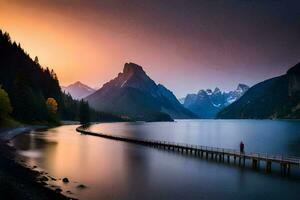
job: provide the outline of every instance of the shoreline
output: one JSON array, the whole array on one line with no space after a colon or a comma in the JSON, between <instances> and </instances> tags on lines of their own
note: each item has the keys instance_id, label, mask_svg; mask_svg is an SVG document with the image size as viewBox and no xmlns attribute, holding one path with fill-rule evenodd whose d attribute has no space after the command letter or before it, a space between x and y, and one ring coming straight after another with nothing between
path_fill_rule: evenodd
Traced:
<instances>
[{"instance_id":1,"label":"shoreline","mask_svg":"<svg viewBox=\"0 0 300 200\"><path fill-rule=\"evenodd\" d=\"M21 134L27 133L31 131L45 129L49 127L47 126L35 125L37 126L26 126L14 128L10 128L0 129L0 185L1 199L23 199L36 199L38 200L43 199L48 200L59 199L74 199L61 194L61 189L57 188L53 190L47 187L47 183L40 180L44 178L47 173L33 170L35 168L30 168L25 166L20 163L15 159L16 154L16 150L8 144L13 138Z\"/></svg>"},{"instance_id":2,"label":"shoreline","mask_svg":"<svg viewBox=\"0 0 300 200\"><path fill-rule=\"evenodd\" d=\"M5 128L1 130L0 131L0 140L5 141L3 142L8 142L18 135L26 133L32 131L44 129L50 128L48 126L44 125L33 125L31 126L25 126L13 128Z\"/></svg>"}]
</instances>

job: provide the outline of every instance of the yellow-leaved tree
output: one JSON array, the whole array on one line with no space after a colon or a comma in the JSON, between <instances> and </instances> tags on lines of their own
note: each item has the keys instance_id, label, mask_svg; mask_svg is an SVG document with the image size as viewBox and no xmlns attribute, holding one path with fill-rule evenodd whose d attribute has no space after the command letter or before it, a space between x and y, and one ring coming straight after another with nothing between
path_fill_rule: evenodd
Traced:
<instances>
[{"instance_id":1,"label":"yellow-leaved tree","mask_svg":"<svg viewBox=\"0 0 300 200\"><path fill-rule=\"evenodd\" d=\"M9 97L8 96L8 95L4 89L3 90L0 84L0 120L3 120L8 117L11 112L12 112L12 108Z\"/></svg>"},{"instance_id":2,"label":"yellow-leaved tree","mask_svg":"<svg viewBox=\"0 0 300 200\"><path fill-rule=\"evenodd\" d=\"M58 124L59 122L57 111L58 111L58 104L56 100L53 98L51 97L46 100L46 104L48 109L49 122L54 124Z\"/></svg>"},{"instance_id":3,"label":"yellow-leaved tree","mask_svg":"<svg viewBox=\"0 0 300 200\"><path fill-rule=\"evenodd\" d=\"M48 109L50 113L55 114L56 114L58 109L58 105L57 101L53 98L52 99L51 97L47 99L46 104Z\"/></svg>"}]
</instances>

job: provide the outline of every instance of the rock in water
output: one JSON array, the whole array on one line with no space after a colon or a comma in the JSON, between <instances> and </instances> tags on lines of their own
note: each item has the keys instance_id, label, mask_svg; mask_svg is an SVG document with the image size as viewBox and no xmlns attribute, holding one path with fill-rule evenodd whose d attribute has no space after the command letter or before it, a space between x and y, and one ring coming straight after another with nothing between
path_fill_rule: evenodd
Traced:
<instances>
[{"instance_id":1,"label":"rock in water","mask_svg":"<svg viewBox=\"0 0 300 200\"><path fill-rule=\"evenodd\" d=\"M65 183L69 183L69 179L68 178L64 178L61 180Z\"/></svg>"},{"instance_id":2,"label":"rock in water","mask_svg":"<svg viewBox=\"0 0 300 200\"><path fill-rule=\"evenodd\" d=\"M81 184L76 187L82 189L83 189L87 187L83 184Z\"/></svg>"},{"instance_id":3,"label":"rock in water","mask_svg":"<svg viewBox=\"0 0 300 200\"><path fill-rule=\"evenodd\" d=\"M55 192L60 193L62 192L62 189L58 188L57 189L56 187Z\"/></svg>"}]
</instances>

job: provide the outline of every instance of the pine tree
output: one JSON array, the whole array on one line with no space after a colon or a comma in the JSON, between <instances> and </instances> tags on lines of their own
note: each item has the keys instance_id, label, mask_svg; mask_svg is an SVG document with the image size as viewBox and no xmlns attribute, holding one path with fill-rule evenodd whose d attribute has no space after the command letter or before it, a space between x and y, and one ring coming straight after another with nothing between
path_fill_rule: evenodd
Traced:
<instances>
[{"instance_id":1,"label":"pine tree","mask_svg":"<svg viewBox=\"0 0 300 200\"><path fill-rule=\"evenodd\" d=\"M34 62L37 64L39 64L39 60L37 56L35 56Z\"/></svg>"},{"instance_id":2,"label":"pine tree","mask_svg":"<svg viewBox=\"0 0 300 200\"><path fill-rule=\"evenodd\" d=\"M90 114L89 110L90 112L89 104L83 100L81 100L79 106L79 119L81 124L86 124L90 123Z\"/></svg>"}]
</instances>

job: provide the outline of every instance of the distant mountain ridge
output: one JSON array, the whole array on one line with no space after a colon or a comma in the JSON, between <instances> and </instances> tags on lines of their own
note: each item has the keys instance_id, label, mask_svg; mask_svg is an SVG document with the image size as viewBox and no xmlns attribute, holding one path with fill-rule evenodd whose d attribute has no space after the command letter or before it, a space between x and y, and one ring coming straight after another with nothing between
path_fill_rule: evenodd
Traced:
<instances>
[{"instance_id":1,"label":"distant mountain ridge","mask_svg":"<svg viewBox=\"0 0 300 200\"><path fill-rule=\"evenodd\" d=\"M99 90L85 98L94 109L101 111L116 113L136 120L151 121L168 121L173 119L171 118L195 118L194 114L182 106L172 92L160 84L156 84L145 72L141 66L133 63L126 63L123 68L123 72L119 73L117 77L106 83Z\"/></svg>"},{"instance_id":2,"label":"distant mountain ridge","mask_svg":"<svg viewBox=\"0 0 300 200\"><path fill-rule=\"evenodd\" d=\"M218 118L236 118L275 119L279 118L280 119L284 118L291 119L300 119L300 63L299 63L287 71L287 73L281 76L269 79L255 85L248 90L243 97L223 110L218 114Z\"/></svg>"},{"instance_id":3,"label":"distant mountain ridge","mask_svg":"<svg viewBox=\"0 0 300 200\"><path fill-rule=\"evenodd\" d=\"M236 90L228 92L223 92L217 87L216 87L213 92L211 89L203 90L199 90L198 94L189 94L184 98L183 103L184 107L185 107L190 110L196 114L201 118L207 118L211 119L216 117L217 113L225 107L229 105L239 99L249 88L250 87L244 84L239 84L236 89Z\"/></svg>"},{"instance_id":4,"label":"distant mountain ridge","mask_svg":"<svg viewBox=\"0 0 300 200\"><path fill-rule=\"evenodd\" d=\"M76 82L66 87L62 86L61 87L62 91L66 92L64 93L68 93L75 99L82 99L86 97L96 91L96 90L84 84L79 81Z\"/></svg>"}]
</instances>

